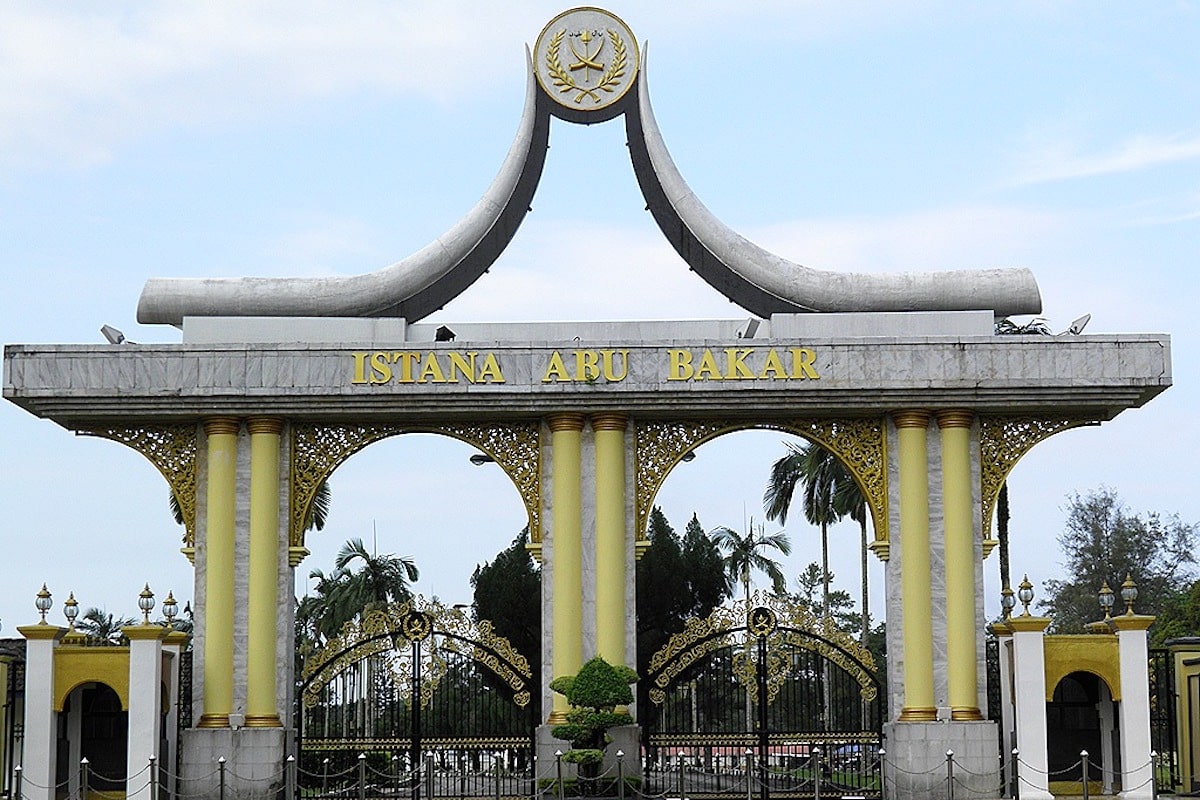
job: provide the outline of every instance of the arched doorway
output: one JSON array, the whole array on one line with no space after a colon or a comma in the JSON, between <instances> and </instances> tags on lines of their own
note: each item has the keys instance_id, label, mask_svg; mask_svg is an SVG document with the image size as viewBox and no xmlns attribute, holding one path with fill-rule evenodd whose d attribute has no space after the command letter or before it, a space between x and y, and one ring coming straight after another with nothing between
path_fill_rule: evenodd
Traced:
<instances>
[{"instance_id":1,"label":"arched doorway","mask_svg":"<svg viewBox=\"0 0 1200 800\"><path fill-rule=\"evenodd\" d=\"M1087 752L1089 791L1109 793L1114 790L1114 775L1120 775L1119 748L1116 707L1110 688L1105 680L1091 672L1075 671L1062 678L1055 687L1047 708L1048 765L1051 788L1055 793L1082 794L1083 766L1081 753Z\"/></svg>"},{"instance_id":2,"label":"arched doorway","mask_svg":"<svg viewBox=\"0 0 1200 800\"><path fill-rule=\"evenodd\" d=\"M78 793L81 785L81 763L86 757L88 764L88 787L93 790L109 792L125 792L126 786L128 735L128 711L122 707L121 700L116 691L104 683L91 682L75 687L68 695L59 718L57 776L56 781L59 785L66 783L73 795Z\"/></svg>"}]
</instances>

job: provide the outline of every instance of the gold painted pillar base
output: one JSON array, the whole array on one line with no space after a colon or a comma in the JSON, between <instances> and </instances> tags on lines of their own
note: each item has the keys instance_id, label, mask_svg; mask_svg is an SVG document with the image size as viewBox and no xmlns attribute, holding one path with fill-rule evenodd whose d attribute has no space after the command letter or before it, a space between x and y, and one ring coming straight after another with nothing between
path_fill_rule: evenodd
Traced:
<instances>
[{"instance_id":1,"label":"gold painted pillar base","mask_svg":"<svg viewBox=\"0 0 1200 800\"><path fill-rule=\"evenodd\" d=\"M899 721L912 722L928 722L937 721L937 709L930 707L905 707L902 711L898 718Z\"/></svg>"},{"instance_id":2,"label":"gold painted pillar base","mask_svg":"<svg viewBox=\"0 0 1200 800\"><path fill-rule=\"evenodd\" d=\"M970 707L952 707L951 718L954 721L981 721L984 719L980 711L977 707L972 706Z\"/></svg>"},{"instance_id":3,"label":"gold painted pillar base","mask_svg":"<svg viewBox=\"0 0 1200 800\"><path fill-rule=\"evenodd\" d=\"M248 728L279 728L283 726L280 719L277 714L246 714L245 719L244 726Z\"/></svg>"},{"instance_id":4,"label":"gold painted pillar base","mask_svg":"<svg viewBox=\"0 0 1200 800\"><path fill-rule=\"evenodd\" d=\"M554 709L547 719L547 724L554 725L564 724L568 721L567 718L566 711L559 709Z\"/></svg>"},{"instance_id":5,"label":"gold painted pillar base","mask_svg":"<svg viewBox=\"0 0 1200 800\"><path fill-rule=\"evenodd\" d=\"M229 715L224 713L207 713L202 715L196 726L198 728L226 728L230 727Z\"/></svg>"}]
</instances>

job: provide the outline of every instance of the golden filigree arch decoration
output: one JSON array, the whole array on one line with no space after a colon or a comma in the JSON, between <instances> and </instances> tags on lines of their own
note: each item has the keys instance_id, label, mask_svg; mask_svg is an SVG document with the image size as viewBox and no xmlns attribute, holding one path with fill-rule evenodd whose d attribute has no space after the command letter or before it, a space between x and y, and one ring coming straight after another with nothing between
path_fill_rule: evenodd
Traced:
<instances>
[{"instance_id":1,"label":"golden filigree arch decoration","mask_svg":"<svg viewBox=\"0 0 1200 800\"><path fill-rule=\"evenodd\" d=\"M513 482L527 511L531 541L540 541L540 424L532 422L426 425L350 424L294 422L291 426L291 446L289 544L294 549L303 549L306 520L318 487L348 458L374 442L406 433L429 433L445 435L472 445L495 460Z\"/></svg>"},{"instance_id":2,"label":"golden filigree arch decoration","mask_svg":"<svg viewBox=\"0 0 1200 800\"><path fill-rule=\"evenodd\" d=\"M993 516L1001 488L1017 462L1037 444L1053 435L1072 428L1098 424L1101 420L1094 417L1062 416L979 416L979 427L983 550L984 559L1000 542L991 536Z\"/></svg>"},{"instance_id":3,"label":"golden filigree arch decoration","mask_svg":"<svg viewBox=\"0 0 1200 800\"><path fill-rule=\"evenodd\" d=\"M853 418L810 418L762 421L638 421L636 427L636 537L640 542L646 539L649 519L655 497L669 473L687 454L702 444L725 434L743 430L760 429L775 430L797 435L816 442L837 456L847 467L862 490L870 511L875 533L875 543L871 548L883 559L887 559L888 521L886 423L883 417L857 417Z\"/></svg>"},{"instance_id":4,"label":"golden filigree arch decoration","mask_svg":"<svg viewBox=\"0 0 1200 800\"><path fill-rule=\"evenodd\" d=\"M76 433L115 441L134 449L150 461L165 478L178 504L185 528L184 539L185 551L195 547L197 463L199 432L198 423L181 423L173 425L146 425L123 427L114 426L80 429Z\"/></svg>"},{"instance_id":5,"label":"golden filigree arch decoration","mask_svg":"<svg viewBox=\"0 0 1200 800\"><path fill-rule=\"evenodd\" d=\"M406 702L411 698L414 650L408 644L420 640L420 704L423 709L430 704L439 683L448 670L447 654L456 653L469 656L498 676L513 692L513 702L523 708L531 701L532 672L528 659L516 651L506 638L497 634L489 621L474 622L460 609L448 607L439 601L417 596L403 603L371 611L345 624L339 634L330 639L320 650L306 658L300 677L303 688L301 698L306 709L321 703L321 691L339 675L363 660L377 658L396 686L398 695Z\"/></svg>"},{"instance_id":6,"label":"golden filigree arch decoration","mask_svg":"<svg viewBox=\"0 0 1200 800\"><path fill-rule=\"evenodd\" d=\"M835 664L853 677L859 685L862 698L867 701L877 700L879 689L874 656L851 635L837 628L830 618L817 618L806 606L757 590L749 600L734 600L714 610L709 617L688 619L683 631L674 635L650 660L648 676L652 683L648 697L658 706L665 702L667 690L680 674L710 654L735 645L746 645L745 649L733 654L734 674L752 697L757 697L756 648L748 646L761 634L766 640L766 669L768 702L773 701L794 668L785 651L785 645L811 651Z\"/></svg>"}]
</instances>

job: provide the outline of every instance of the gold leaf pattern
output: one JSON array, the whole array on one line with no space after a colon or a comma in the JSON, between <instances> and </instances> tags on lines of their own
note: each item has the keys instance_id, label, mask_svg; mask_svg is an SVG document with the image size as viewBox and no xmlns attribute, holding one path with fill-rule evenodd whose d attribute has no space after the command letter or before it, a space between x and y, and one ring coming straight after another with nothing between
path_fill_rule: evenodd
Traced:
<instances>
[{"instance_id":1,"label":"gold leaf pattern","mask_svg":"<svg viewBox=\"0 0 1200 800\"><path fill-rule=\"evenodd\" d=\"M636 490L637 538L644 541L654 500L668 473L686 454L706 442L726 433L750 429L776 430L801 436L819 443L842 460L860 485L870 511L877 542L886 542L889 538L888 523L886 424L882 417L856 417L852 418L821 418L766 421L756 423L721 421L643 421L636 424Z\"/></svg>"},{"instance_id":2,"label":"gold leaf pattern","mask_svg":"<svg viewBox=\"0 0 1200 800\"><path fill-rule=\"evenodd\" d=\"M327 478L349 457L376 441L406 433L432 433L445 435L466 442L492 457L514 483L528 514L531 542L541 542L540 509L540 425L534 422L438 425L373 425L294 423L291 427L291 506L289 544L297 548L304 545L304 521L320 483Z\"/></svg>"},{"instance_id":3,"label":"gold leaf pattern","mask_svg":"<svg viewBox=\"0 0 1200 800\"><path fill-rule=\"evenodd\" d=\"M1001 487L1016 463L1038 443L1051 436L1065 430L1099 422L1097 418L1076 416L1041 417L1023 416L980 416L980 437L982 533L986 541L990 539L994 511Z\"/></svg>"},{"instance_id":4,"label":"gold leaf pattern","mask_svg":"<svg viewBox=\"0 0 1200 800\"><path fill-rule=\"evenodd\" d=\"M197 476L198 428L194 422L174 425L151 425L124 427L108 427L78 430L80 434L109 439L127 445L147 458L165 478L180 507L185 525L184 543L190 547L195 545L196 490Z\"/></svg>"}]
</instances>

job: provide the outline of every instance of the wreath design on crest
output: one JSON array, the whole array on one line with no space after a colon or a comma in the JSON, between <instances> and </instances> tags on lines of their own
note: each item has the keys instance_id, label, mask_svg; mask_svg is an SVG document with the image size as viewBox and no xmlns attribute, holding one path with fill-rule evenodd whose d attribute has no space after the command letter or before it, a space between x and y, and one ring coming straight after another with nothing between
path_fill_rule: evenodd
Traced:
<instances>
[{"instance_id":1,"label":"wreath design on crest","mask_svg":"<svg viewBox=\"0 0 1200 800\"><path fill-rule=\"evenodd\" d=\"M563 93L574 91L578 92L573 102L580 104L585 96L590 97L596 105L603 101L598 91L613 93L620 79L624 76L627 63L627 48L621 36L612 28L606 31L613 48L613 57L599 83L591 88L579 86L559 61L559 51L562 40L566 33L565 27L554 35L548 44L546 62L553 84Z\"/></svg>"}]
</instances>

